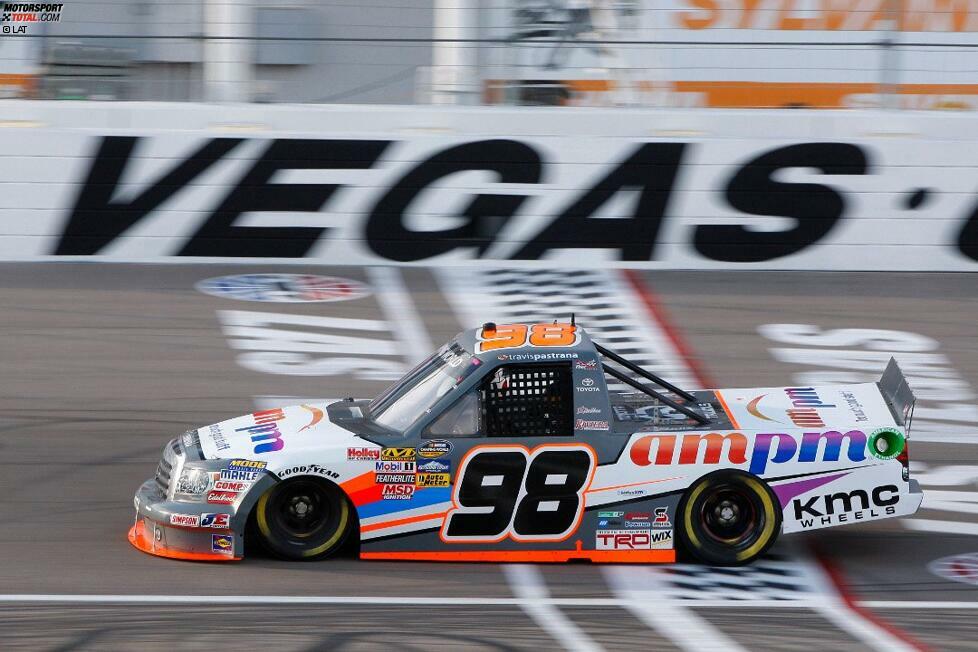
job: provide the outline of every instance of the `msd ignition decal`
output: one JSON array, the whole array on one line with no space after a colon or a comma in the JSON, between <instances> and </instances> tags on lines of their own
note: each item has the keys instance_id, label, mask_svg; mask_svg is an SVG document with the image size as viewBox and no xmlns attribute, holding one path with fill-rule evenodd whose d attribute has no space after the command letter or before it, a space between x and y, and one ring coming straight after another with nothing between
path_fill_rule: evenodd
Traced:
<instances>
[{"instance_id":1,"label":"msd ignition decal","mask_svg":"<svg viewBox=\"0 0 978 652\"><path fill-rule=\"evenodd\" d=\"M370 295L369 287L358 281L343 278L297 274L275 273L273 274L248 274L217 277L201 281L196 284L197 291L217 297L248 301L283 303L304 303L331 302L363 298Z\"/></svg>"},{"instance_id":2,"label":"msd ignition decal","mask_svg":"<svg viewBox=\"0 0 978 652\"><path fill-rule=\"evenodd\" d=\"M277 422L285 419L284 411L280 408L255 412L251 415L255 422L254 425L236 429L236 432L246 432L250 434L252 442L256 443L254 454L261 454L283 450L285 445Z\"/></svg>"},{"instance_id":3,"label":"msd ignition decal","mask_svg":"<svg viewBox=\"0 0 978 652\"><path fill-rule=\"evenodd\" d=\"M413 498L416 488L414 484L385 484L382 488L382 500L410 500Z\"/></svg>"},{"instance_id":4,"label":"msd ignition decal","mask_svg":"<svg viewBox=\"0 0 978 652\"><path fill-rule=\"evenodd\" d=\"M800 436L784 433L759 433L749 438L740 432L734 432L682 435L677 459L677 435L647 435L639 437L630 447L629 456L637 466L688 464L719 465L725 452L724 463L735 466L748 464L748 473L762 475L768 471L769 464L782 464L790 462L839 462L844 441L848 441L847 454L850 462L866 461L867 435L859 430L804 433Z\"/></svg>"}]
</instances>

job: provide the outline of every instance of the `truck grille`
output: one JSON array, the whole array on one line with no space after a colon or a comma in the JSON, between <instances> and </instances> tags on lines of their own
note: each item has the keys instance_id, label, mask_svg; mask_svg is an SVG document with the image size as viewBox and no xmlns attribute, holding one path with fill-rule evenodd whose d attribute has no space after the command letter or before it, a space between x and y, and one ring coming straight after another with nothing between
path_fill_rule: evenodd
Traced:
<instances>
[{"instance_id":1,"label":"truck grille","mask_svg":"<svg viewBox=\"0 0 978 652\"><path fill-rule=\"evenodd\" d=\"M164 497L168 494L171 478L179 458L182 456L182 452L179 439L174 439L165 446L162 457L157 467L155 481L161 493Z\"/></svg>"}]
</instances>

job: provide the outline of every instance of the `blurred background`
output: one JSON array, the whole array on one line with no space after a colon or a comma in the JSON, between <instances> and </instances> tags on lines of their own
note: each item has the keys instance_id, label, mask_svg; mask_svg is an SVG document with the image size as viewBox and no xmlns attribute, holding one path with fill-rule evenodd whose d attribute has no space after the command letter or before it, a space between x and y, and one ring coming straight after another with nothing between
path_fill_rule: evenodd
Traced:
<instances>
[{"instance_id":1,"label":"blurred background","mask_svg":"<svg viewBox=\"0 0 978 652\"><path fill-rule=\"evenodd\" d=\"M978 285L978 0L101 0L45 3L0 1L0 467L0 650L193 650L218 647L271 650L723 650L975 650L978 603ZM183 431L254 410L328 397L372 396L459 330L489 321L547 320L571 314L615 349L678 384L693 387L780 387L875 381L894 355L916 391L911 471L926 493L916 516L786 537L762 562L743 568L490 565L358 561L352 554L320 564L289 564L257 555L231 566L174 562L144 555L128 544L133 491L152 474L164 443ZM356 283L363 295L328 301L211 295L197 289L220 276L248 286L288 282Z\"/></svg>"},{"instance_id":2,"label":"blurred background","mask_svg":"<svg viewBox=\"0 0 978 652\"><path fill-rule=\"evenodd\" d=\"M5 19L4 26L28 25L30 29L0 39L0 93L6 97L49 99L421 104L676 107L974 109L978 92L978 12L970 0L392 0L176 0L101 0L65 3L57 20L43 18L28 23Z\"/></svg>"}]
</instances>

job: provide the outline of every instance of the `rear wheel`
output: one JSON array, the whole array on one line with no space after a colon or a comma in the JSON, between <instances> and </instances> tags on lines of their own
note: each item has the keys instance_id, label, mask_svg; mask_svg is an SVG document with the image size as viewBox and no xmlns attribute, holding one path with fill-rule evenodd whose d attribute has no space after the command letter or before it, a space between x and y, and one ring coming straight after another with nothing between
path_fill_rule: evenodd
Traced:
<instances>
[{"instance_id":1,"label":"rear wheel","mask_svg":"<svg viewBox=\"0 0 978 652\"><path fill-rule=\"evenodd\" d=\"M741 471L723 470L704 476L687 491L679 505L678 512L677 535L688 551L698 560L711 565L730 566L747 564L763 554L776 540L781 528L781 511L777 498L766 484L755 476Z\"/></svg>"},{"instance_id":2,"label":"rear wheel","mask_svg":"<svg viewBox=\"0 0 978 652\"><path fill-rule=\"evenodd\" d=\"M256 506L256 523L258 537L263 547L273 554L286 559L307 560L327 557L341 547L349 532L351 523L350 505L342 491L334 485L324 480L313 478L294 478L276 485L263 494Z\"/></svg>"}]
</instances>

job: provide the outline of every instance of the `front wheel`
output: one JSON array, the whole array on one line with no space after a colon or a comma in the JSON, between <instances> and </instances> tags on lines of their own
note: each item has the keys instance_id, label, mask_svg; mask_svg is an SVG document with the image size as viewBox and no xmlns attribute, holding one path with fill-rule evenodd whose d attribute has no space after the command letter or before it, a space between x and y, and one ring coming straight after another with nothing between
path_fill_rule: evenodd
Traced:
<instances>
[{"instance_id":1,"label":"front wheel","mask_svg":"<svg viewBox=\"0 0 978 652\"><path fill-rule=\"evenodd\" d=\"M780 503L767 484L755 476L741 471L723 470L706 475L695 483L685 494L678 507L677 536L691 554L704 563L721 566L731 566L747 564L762 555L775 541L781 529L781 514Z\"/></svg>"},{"instance_id":2,"label":"front wheel","mask_svg":"<svg viewBox=\"0 0 978 652\"><path fill-rule=\"evenodd\" d=\"M262 495L256 506L256 521L258 537L263 547L274 555L290 560L309 560L325 557L335 552L342 544L350 531L351 519L349 502L341 490L327 481L314 478L295 478L275 485Z\"/></svg>"}]
</instances>

